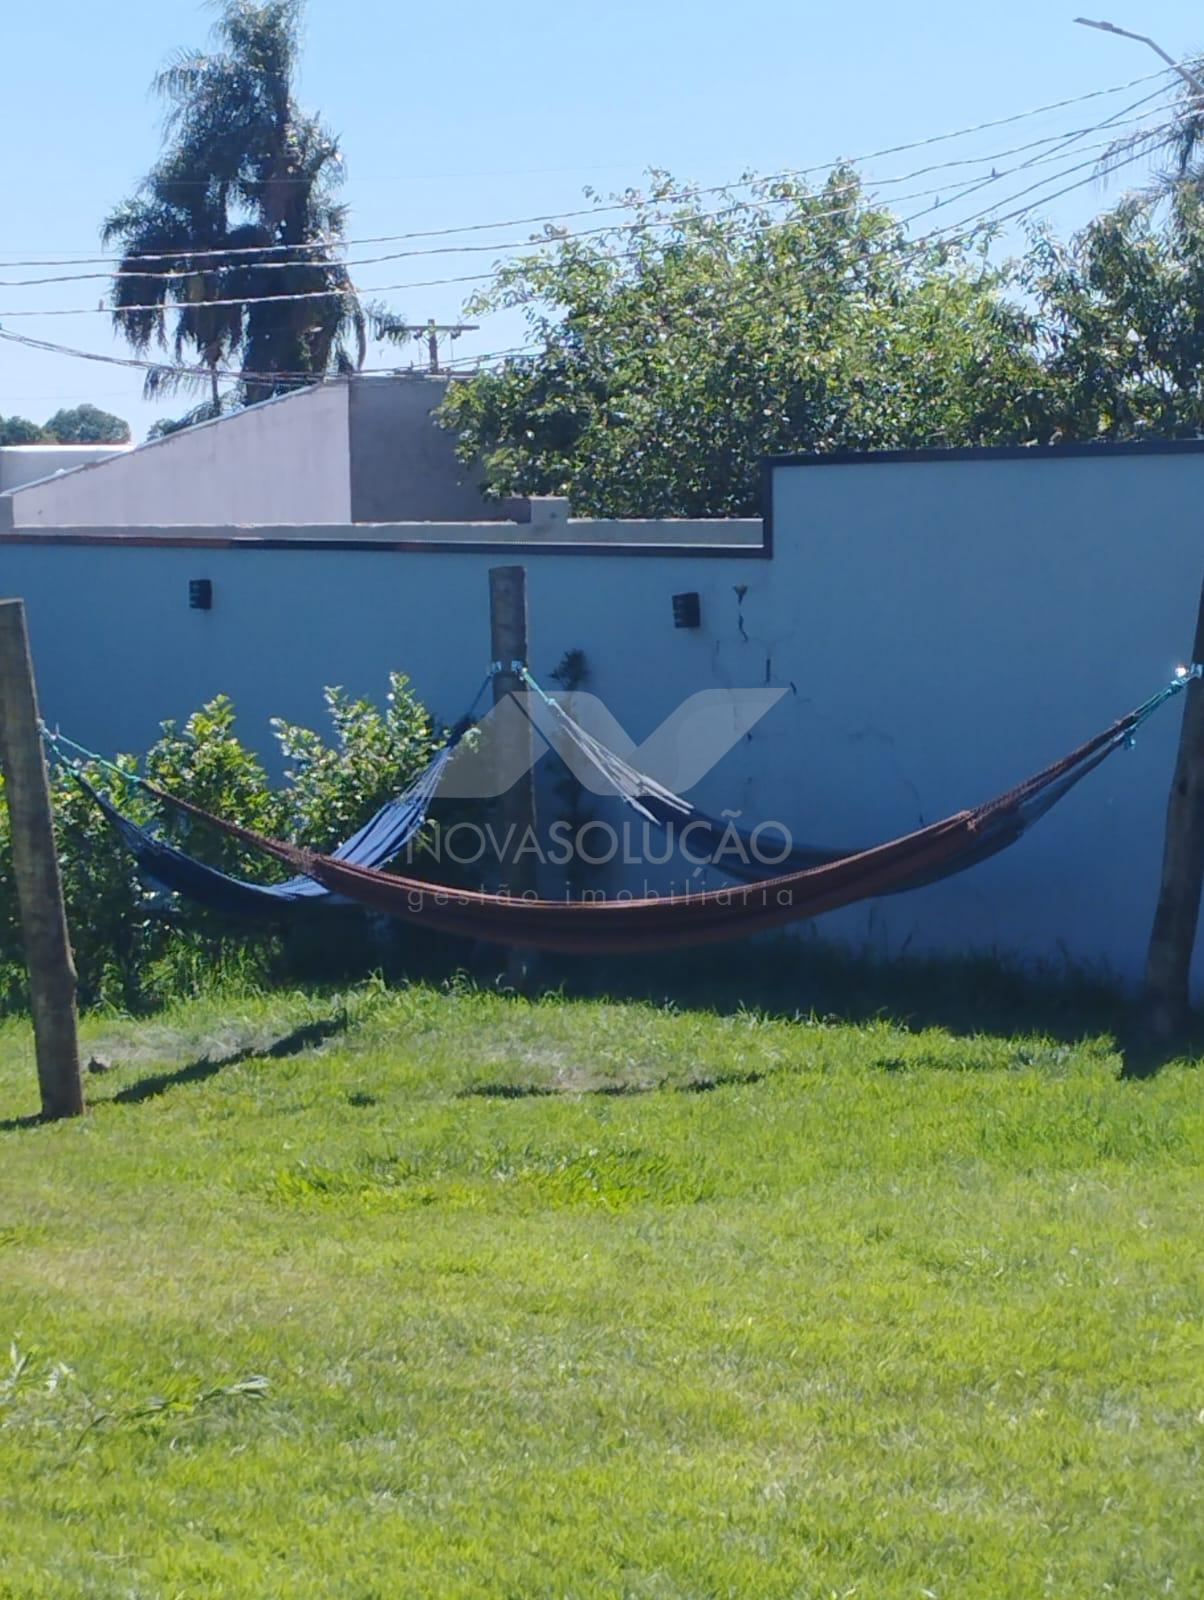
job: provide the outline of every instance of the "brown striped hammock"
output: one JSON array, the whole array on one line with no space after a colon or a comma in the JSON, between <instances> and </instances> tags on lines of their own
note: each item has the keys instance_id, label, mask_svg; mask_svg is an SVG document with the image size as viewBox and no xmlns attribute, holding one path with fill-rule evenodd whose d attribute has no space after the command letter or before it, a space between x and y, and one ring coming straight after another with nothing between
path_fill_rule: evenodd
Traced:
<instances>
[{"instance_id":1,"label":"brown striped hammock","mask_svg":"<svg viewBox=\"0 0 1204 1600\"><path fill-rule=\"evenodd\" d=\"M247 830L179 798L151 791L248 845L259 848L338 895L380 913L454 935L525 948L582 954L651 952L718 942L772 930L871 898L927 883L970 867L1008 847L1113 751L1130 742L1138 726L1194 676L1194 669L1086 743L1000 797L874 847L758 882L692 893L599 901L541 900L459 889L353 864Z\"/></svg>"}]
</instances>

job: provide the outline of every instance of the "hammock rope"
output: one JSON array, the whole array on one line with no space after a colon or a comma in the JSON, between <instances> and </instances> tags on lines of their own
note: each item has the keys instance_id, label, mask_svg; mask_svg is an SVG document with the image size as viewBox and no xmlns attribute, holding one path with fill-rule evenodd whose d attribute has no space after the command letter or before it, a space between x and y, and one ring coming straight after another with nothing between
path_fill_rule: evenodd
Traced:
<instances>
[{"instance_id":1,"label":"hammock rope","mask_svg":"<svg viewBox=\"0 0 1204 1600\"><path fill-rule=\"evenodd\" d=\"M265 837L179 799L173 802L232 836L275 857L339 895L380 912L454 934L528 948L581 953L636 953L699 945L770 930L973 865L1010 844L1107 756L1131 741L1139 726L1201 674L1201 667L1182 668L1169 686L1069 753L997 798L882 844L755 883L693 893L596 901L556 901L470 891L382 872Z\"/></svg>"},{"instance_id":2,"label":"hammock rope","mask_svg":"<svg viewBox=\"0 0 1204 1600\"><path fill-rule=\"evenodd\" d=\"M572 717L560 702L544 690L524 665L518 676L551 712L560 730L584 756L606 779L623 801L652 822L659 820L649 807L649 801L654 801L659 808L687 816L695 810L691 803L633 767L591 735Z\"/></svg>"},{"instance_id":3,"label":"hammock rope","mask_svg":"<svg viewBox=\"0 0 1204 1600\"><path fill-rule=\"evenodd\" d=\"M746 882L758 882L792 871L825 865L860 852L855 849L793 844L778 862L768 864L756 859L754 836L729 820L719 821L629 765L587 733L561 703L545 692L525 668L524 680L556 716L561 728L625 803L658 826L668 828L688 816L688 831L706 841L712 852L710 859L697 861ZM1019 790L1001 800L1014 803L1018 814L1019 832L1023 832L1111 753L1110 744L1048 793L1039 807L1032 805ZM1204 673L1204 664L1178 668L1172 681L1131 713L1131 724L1117 737L1120 744L1134 744L1136 732L1158 709ZM899 884L890 893L905 892L935 879L928 877ZM976 859L996 853L1012 840L1003 839ZM1043 772L1028 782L1039 785L1048 777Z\"/></svg>"}]
</instances>

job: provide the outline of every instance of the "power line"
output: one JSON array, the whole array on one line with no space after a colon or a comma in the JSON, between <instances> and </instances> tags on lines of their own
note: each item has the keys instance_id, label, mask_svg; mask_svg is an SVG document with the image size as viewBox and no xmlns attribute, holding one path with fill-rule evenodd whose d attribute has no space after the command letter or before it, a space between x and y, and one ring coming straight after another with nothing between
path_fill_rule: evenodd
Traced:
<instances>
[{"instance_id":1,"label":"power line","mask_svg":"<svg viewBox=\"0 0 1204 1600\"><path fill-rule=\"evenodd\" d=\"M1102 98L1169 77L1171 67L1118 84L973 125L851 157L840 157L800 168L701 189L690 186L661 198L667 201L803 177L845 164L855 165L910 152L1009 125L1047 113ZM99 256L59 257L46 254L43 259L0 262L2 268L102 264L126 259L151 261L175 259L185 254L196 260L280 253L284 251L313 251L314 242L292 245L263 245L221 249L191 250L186 246L167 252ZM631 200L611 204L493 222L354 239L325 241L327 247L374 245L567 220L630 208ZM1164 91L1160 89L1146 98L1153 99Z\"/></svg>"},{"instance_id":2,"label":"power line","mask_svg":"<svg viewBox=\"0 0 1204 1600\"><path fill-rule=\"evenodd\" d=\"M67 356L95 363L202 380L207 383L215 376L219 382L267 383L277 380L315 385L347 382L364 376L396 376L411 370L397 366L364 368L348 373L322 373L291 371L275 371L259 374L229 369L178 365L153 361L147 358L125 357L85 350L0 329L0 340L43 353ZM530 344L468 356L454 357L440 362L443 368L496 361L512 356L534 353L541 346Z\"/></svg>"},{"instance_id":3,"label":"power line","mask_svg":"<svg viewBox=\"0 0 1204 1600\"><path fill-rule=\"evenodd\" d=\"M896 259L907 260L943 245L967 247L978 236L993 231L1006 223L1030 215L1042 205L1095 182L1095 174L1079 179L1050 195L1043 195L1001 216L991 216L1001 207L1047 184L1081 169L1085 165L1097 166L1092 162L1078 164L1000 200L984 211L915 238ZM1099 176L1106 176L1141 159L1140 153L1118 154L1117 159ZM760 296L738 295L725 298L724 309L741 304L758 305ZM900 226L905 227L936 206L901 220Z\"/></svg>"},{"instance_id":4,"label":"power line","mask_svg":"<svg viewBox=\"0 0 1204 1600\"><path fill-rule=\"evenodd\" d=\"M65 355L109 365L175 374L187 378L209 381L215 376L222 382L247 382L249 375L229 370L178 366L129 357L120 357L79 350L0 329L0 339L44 352ZM539 349L539 345L528 345L472 356L455 358L447 364L456 367L469 363L479 364L516 355L532 354ZM312 384L344 381L358 374L273 373L264 375L265 380L278 379ZM962 235L958 242L965 244L985 228L1028 214L1040 204L1040 199L1017 209L1005 217L977 223L971 232ZM939 229L915 241L910 254L933 245L952 229ZM364 375L396 374L398 368L365 369ZM1136 160L1138 156L1127 156L1114 164L1113 171ZM1060 195L1079 188L1092 180L1084 179L1061 190ZM1008 203L1006 199L982 214ZM952 227L966 227L968 219ZM252 373L249 381L256 381Z\"/></svg>"},{"instance_id":5,"label":"power line","mask_svg":"<svg viewBox=\"0 0 1204 1600\"><path fill-rule=\"evenodd\" d=\"M354 292L369 295L495 279L508 269L504 266L490 273L411 282L366 286L358 292L348 288L335 288L271 295L221 297L198 302L207 309L228 307L341 299ZM86 307L19 308L0 312L0 320L89 315L123 316L144 312L160 315L172 309L169 305L149 302L128 306L116 307L102 303ZM640 229L646 226L688 228L698 222L715 220L755 207L756 202L736 202L732 206L712 212L698 213L656 224L639 224ZM1063 169L1014 194L1005 197L986 210L991 211L1088 167L1098 168L1097 160L1091 158ZM994 171L961 187L962 194L992 184L1041 162L1034 160L1000 172ZM849 208L845 205L797 219L793 218L767 224L767 228L797 226L844 214ZM629 232L631 226L610 226L547 240L548 245L559 245L578 238ZM931 189L896 198L913 199L941 193L941 189ZM939 210L950 201L939 200L926 211ZM1070 190L1059 190L1046 200L1058 198ZM917 219L921 212L903 220L904 224ZM1124 165L1141 157L1133 155L1119 165ZM1120 170L1115 163L1108 171Z\"/></svg>"},{"instance_id":6,"label":"power line","mask_svg":"<svg viewBox=\"0 0 1204 1600\"><path fill-rule=\"evenodd\" d=\"M326 270L342 270L423 256L540 248L587 237L652 228L670 228L678 224L671 218L656 222L639 221L626 224L608 224L597 228L563 232L555 235L482 244L449 245L396 252L350 260L249 262L242 270L258 272L291 271L303 266ZM1055 159L1060 149L1092 132L1123 127L1130 121L1144 121L1147 114L1124 120L1121 114L1085 128L1049 135L1001 151L932 164L868 183L859 178L823 191L825 195L877 190L942 171L999 161L1041 146L1055 144L1057 148L1031 163ZM208 268L150 271L118 270L11 280L0 279L0 287L38 287L70 282L147 280L157 283L172 284L206 276L222 269L220 263ZM733 210L792 204L796 195L764 195L720 210L693 214L700 218L728 215ZM735 184L722 188L689 191L692 198L705 193L731 192L746 185ZM896 198L913 199L940 192L936 187ZM1104 149L1114 142L1109 138L1081 148ZM783 179L780 175L750 181L769 185ZM1151 134L1166 131L1174 124L1163 124L1150 130ZM1137 103L1144 104L1161 96L1161 90ZM594 215L616 208L604 207L584 214Z\"/></svg>"},{"instance_id":7,"label":"power line","mask_svg":"<svg viewBox=\"0 0 1204 1600\"><path fill-rule=\"evenodd\" d=\"M1047 204L1081 188L1093 181L1095 177L1106 177L1143 158L1141 151L1126 155L1101 169L1096 161L1081 162L1015 193L991 208L993 210L1042 188L1061 177L1071 175L1089 165L1097 170L1095 174L1049 194L1042 195L1029 205L993 218L990 226L998 227L1029 214L1039 206ZM977 220L972 217L952 226L956 229Z\"/></svg>"},{"instance_id":8,"label":"power line","mask_svg":"<svg viewBox=\"0 0 1204 1600\"><path fill-rule=\"evenodd\" d=\"M1079 162L1012 194L956 224L933 230L913 242L906 253L912 255L933 247L943 239L944 243L965 245L986 230L1030 214L1039 206L1094 181L1089 177L1070 184L1052 194L1045 194L1001 216L991 215L1014 200L1022 198L1096 163ZM191 379L210 380L215 374L220 382L256 381L254 376L231 370L179 365L136 358L106 355L0 330L0 339L39 351L145 371L156 371ZM455 368L534 353L541 347L537 343L474 356L454 357L447 365ZM957 194L897 223L902 227L986 184L1011 174L992 172L987 177L961 185ZM265 377L308 383L338 381L342 375L303 373L264 374ZM1120 155L1101 175L1119 170L1141 158L1139 154ZM1050 160L1048 154L1020 164L1013 172ZM398 372L398 367L363 369L366 375ZM1082 134L1073 133L1065 137L1071 143ZM781 227L789 223L769 223L767 227ZM435 280L435 282L459 282L465 279ZM477 279L493 277L497 274L477 275ZM837 214L848 208L844 206L831 214ZM815 213L810 220L819 220Z\"/></svg>"},{"instance_id":9,"label":"power line","mask_svg":"<svg viewBox=\"0 0 1204 1600\"><path fill-rule=\"evenodd\" d=\"M185 378L209 381L215 376L221 382L254 382L258 376L226 369L176 365L141 358L113 356L84 350L0 329L0 340L42 352L72 357L102 364L177 375ZM1082 163L996 203L985 211L948 227L936 229L912 242L906 253L908 257L934 247L939 242L966 245L982 232L1031 213L1042 203L1080 188L1094 180L1090 176L1064 187L1052 196L1039 197L1001 217L991 217L992 212L1057 178L1081 169ZM312 384L346 381L360 375L396 375L398 367L364 369L354 374L274 373L263 375L263 381L280 380ZM455 368L470 363L482 363L535 353L542 347L537 343L479 355L454 358L446 364ZM1141 158L1137 154L1120 156L1107 171L1117 171ZM904 227L915 217L902 220Z\"/></svg>"}]
</instances>

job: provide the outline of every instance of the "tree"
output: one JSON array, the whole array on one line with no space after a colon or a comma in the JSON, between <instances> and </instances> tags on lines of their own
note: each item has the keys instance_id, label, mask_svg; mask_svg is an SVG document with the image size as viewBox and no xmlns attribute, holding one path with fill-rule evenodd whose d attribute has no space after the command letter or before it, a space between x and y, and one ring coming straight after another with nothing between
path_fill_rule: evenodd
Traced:
<instances>
[{"instance_id":1,"label":"tree","mask_svg":"<svg viewBox=\"0 0 1204 1600\"><path fill-rule=\"evenodd\" d=\"M1175 111L1153 127L1141 128L1116 141L1101 160L1101 171L1109 172L1118 156L1145 155L1155 164L1154 178L1144 194L1148 201L1158 202L1186 189L1201 194L1204 186L1204 56L1180 62L1176 68L1180 78ZM1127 37L1149 45L1166 61L1170 59L1154 41L1144 36L1126 33ZM1110 32L1123 32L1102 24Z\"/></svg>"},{"instance_id":2,"label":"tree","mask_svg":"<svg viewBox=\"0 0 1204 1600\"><path fill-rule=\"evenodd\" d=\"M101 237L124 252L113 285L114 323L136 351L164 348L177 366L194 360L209 371L210 414L222 408L218 371L229 366L241 371L240 402L262 399L333 369L353 370L365 357L366 322L347 270L334 256L345 229L346 209L334 196L344 177L338 140L293 100L292 81L297 61L303 0L222 0L213 52L182 52L155 78L155 88L167 104L164 153L136 192L105 219ZM164 367L147 374L148 398L196 382Z\"/></svg>"},{"instance_id":3,"label":"tree","mask_svg":"<svg viewBox=\"0 0 1204 1600\"><path fill-rule=\"evenodd\" d=\"M204 401L181 416L173 418L160 418L148 429L147 442L167 437L172 434L206 421L215 420L223 414L225 408L220 398L216 402Z\"/></svg>"},{"instance_id":4,"label":"tree","mask_svg":"<svg viewBox=\"0 0 1204 1600\"><path fill-rule=\"evenodd\" d=\"M129 424L122 419L85 402L71 409L61 409L48 419L44 431L49 438L64 444L119 443L129 442L131 435Z\"/></svg>"},{"instance_id":5,"label":"tree","mask_svg":"<svg viewBox=\"0 0 1204 1600\"><path fill-rule=\"evenodd\" d=\"M15 415L7 417L0 416L0 446L38 444L48 442L45 431L42 427L26 418Z\"/></svg>"},{"instance_id":6,"label":"tree","mask_svg":"<svg viewBox=\"0 0 1204 1600\"><path fill-rule=\"evenodd\" d=\"M1131 197L1095 220L1068 246L1038 235L1024 267L1024 281L1038 308L1040 346L1049 386L1046 394L1050 418L1062 438L1199 437L1204 431L1204 201L1195 186L1184 186L1172 196L1170 214L1161 224L1147 197Z\"/></svg>"},{"instance_id":7,"label":"tree","mask_svg":"<svg viewBox=\"0 0 1204 1600\"><path fill-rule=\"evenodd\" d=\"M796 183L760 184L751 194L683 200L668 175L658 174L650 195L628 194L629 220L592 238L546 235L550 251L513 261L469 308L470 314L520 306L541 351L453 386L443 411L466 456L480 455L494 491L568 494L580 514L630 516L750 514L760 509L759 463L763 455L796 451L981 443L1041 437L1047 426L1031 319L1006 296L1007 281L980 253L910 242L891 214L866 202L854 172L844 167L816 193Z\"/></svg>"}]
</instances>

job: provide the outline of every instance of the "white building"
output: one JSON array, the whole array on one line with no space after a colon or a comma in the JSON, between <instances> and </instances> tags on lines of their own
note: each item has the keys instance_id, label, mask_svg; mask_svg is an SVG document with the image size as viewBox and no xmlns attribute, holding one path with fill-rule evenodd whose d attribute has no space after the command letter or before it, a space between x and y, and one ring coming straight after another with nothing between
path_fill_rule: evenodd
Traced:
<instances>
[{"instance_id":1,"label":"white building","mask_svg":"<svg viewBox=\"0 0 1204 1600\"><path fill-rule=\"evenodd\" d=\"M330 382L297 391L115 454L109 447L87 458L46 462L56 476L40 482L1 482L0 511L16 527L301 524L327 525L413 521L498 520L526 514L522 502L486 502L479 473L457 460L453 436L435 423L432 413L446 393L446 379L408 374Z\"/></svg>"},{"instance_id":2,"label":"white building","mask_svg":"<svg viewBox=\"0 0 1204 1600\"><path fill-rule=\"evenodd\" d=\"M0 446L0 494L88 465L92 465L132 450L131 444L66 445L55 443L47 444Z\"/></svg>"}]
</instances>

